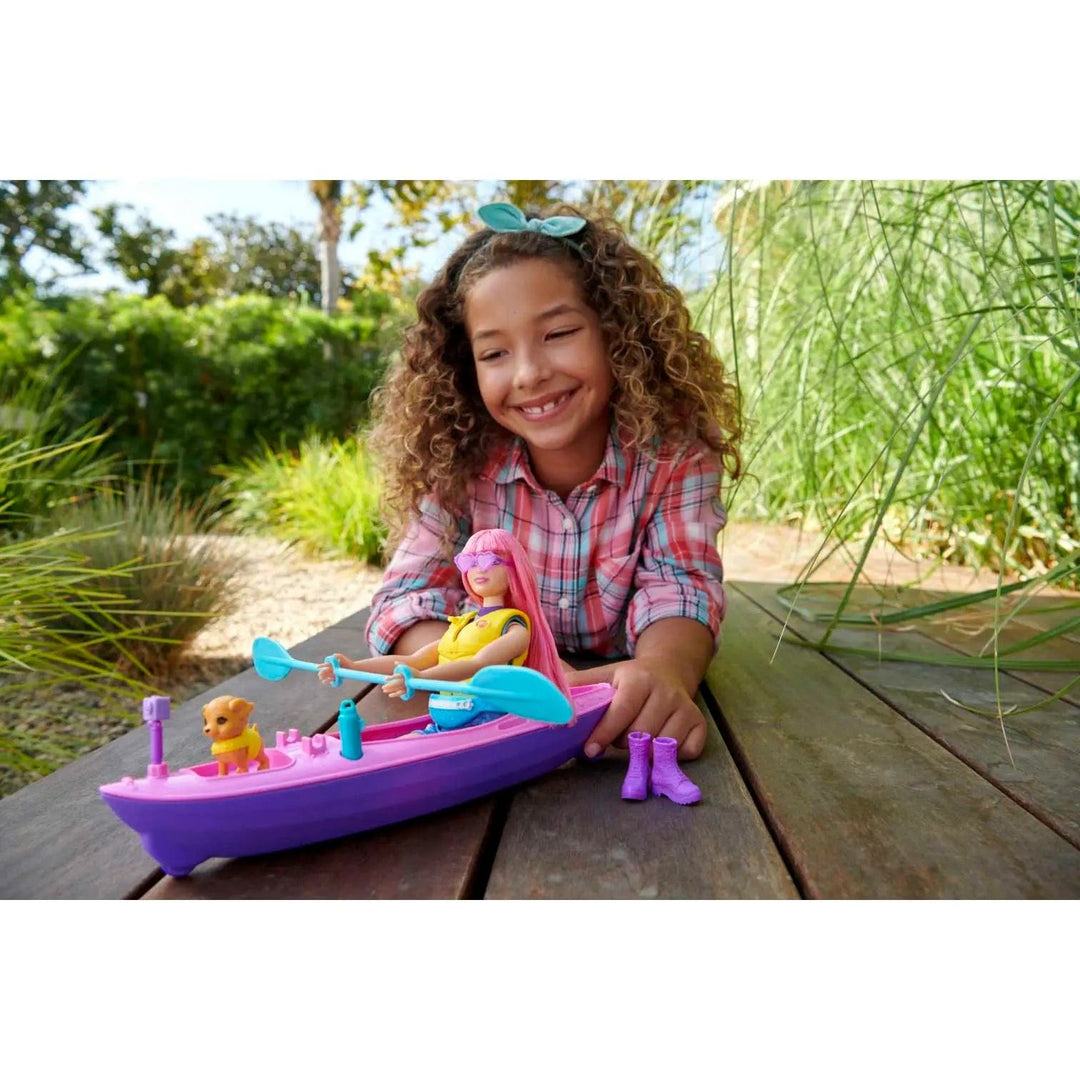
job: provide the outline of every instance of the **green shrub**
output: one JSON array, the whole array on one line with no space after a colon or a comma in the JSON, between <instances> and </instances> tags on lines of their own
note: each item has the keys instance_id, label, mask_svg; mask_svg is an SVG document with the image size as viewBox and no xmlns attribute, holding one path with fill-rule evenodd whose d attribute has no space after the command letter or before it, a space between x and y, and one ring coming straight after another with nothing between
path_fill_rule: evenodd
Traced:
<instances>
[{"instance_id":1,"label":"green shrub","mask_svg":"<svg viewBox=\"0 0 1080 1080\"><path fill-rule=\"evenodd\" d=\"M373 294L368 310L326 317L318 310L258 296L237 297L197 308L177 310L161 298L114 295L74 298L58 305L20 297L0 304L0 378L50 381L57 357L67 357L72 393L63 414L68 433L97 420L110 428L104 449L130 462L154 466L155 473L191 492L205 492L212 484L214 466L240 462L267 439L294 448L308 431L343 437L367 417L369 395L384 374L386 350L380 327L389 317L390 300Z\"/></svg>"},{"instance_id":2,"label":"green shrub","mask_svg":"<svg viewBox=\"0 0 1080 1080\"><path fill-rule=\"evenodd\" d=\"M0 442L0 763L0 794L5 794L89 748L83 738L47 722L48 712L42 707L52 687L77 680L95 690L102 703L152 690L119 670L109 658L129 646L132 629L115 625L112 614L122 602L119 586L129 571L121 564L89 569L75 547L105 539L88 533L78 537L55 531L32 532L42 528L41 516L86 492L85 483L102 480L89 453L95 448L93 438L47 446L40 441L42 412L29 406L35 404L51 407L47 398L21 394L8 401L16 439ZM35 708L46 715L46 723L33 725L27 713Z\"/></svg>"},{"instance_id":3,"label":"green shrub","mask_svg":"<svg viewBox=\"0 0 1080 1080\"><path fill-rule=\"evenodd\" d=\"M237 557L224 552L205 532L213 516L205 503L185 504L177 493L165 494L155 483L132 484L121 493L105 492L57 512L48 522L55 535L66 534L67 549L83 568L82 586L110 596L110 603L92 610L59 613L51 622L52 629L83 638L97 656L149 677L160 677L172 670L188 643L210 620L228 612L233 604L229 581L238 567Z\"/></svg>"},{"instance_id":4,"label":"green shrub","mask_svg":"<svg viewBox=\"0 0 1080 1080\"><path fill-rule=\"evenodd\" d=\"M229 504L228 520L234 527L268 533L317 553L358 558L367 562L378 562L386 533L379 516L381 484L359 439L337 440L311 436L303 441L298 452L263 450L261 456L249 458L242 466L219 470L224 477L222 491Z\"/></svg>"},{"instance_id":5,"label":"green shrub","mask_svg":"<svg viewBox=\"0 0 1080 1080\"><path fill-rule=\"evenodd\" d=\"M53 441L65 403L62 384L47 385L24 374L20 381L7 383L0 411L0 688L16 679L48 685L71 677L111 680L111 665L97 654L105 638L127 636L123 629L106 630L109 610L121 599L115 584L128 573L121 559L88 573L84 559L73 550L73 537L46 524L50 517L108 487L110 462L97 457L103 435L92 433L92 424L68 441ZM79 539L87 544L101 537L102 529Z\"/></svg>"},{"instance_id":6,"label":"green shrub","mask_svg":"<svg viewBox=\"0 0 1080 1080\"><path fill-rule=\"evenodd\" d=\"M115 462L102 453L101 445L106 436L97 422L91 421L63 438L68 426L64 418L69 396L55 371L49 383L27 372L0 385L0 535L21 533L34 528L34 523L60 506L107 485L112 476Z\"/></svg>"}]
</instances>

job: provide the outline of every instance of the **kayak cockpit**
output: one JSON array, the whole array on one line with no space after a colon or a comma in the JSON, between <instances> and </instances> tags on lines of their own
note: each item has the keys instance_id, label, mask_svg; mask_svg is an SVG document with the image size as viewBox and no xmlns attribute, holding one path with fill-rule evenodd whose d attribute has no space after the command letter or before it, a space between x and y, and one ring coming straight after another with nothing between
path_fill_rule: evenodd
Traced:
<instances>
[{"instance_id":1,"label":"kayak cockpit","mask_svg":"<svg viewBox=\"0 0 1080 1080\"><path fill-rule=\"evenodd\" d=\"M250 761L247 772L250 776L258 773L263 775L289 768L295 764L295 760L292 755L273 748L266 748L265 752L270 762L268 769L259 770L255 761ZM187 773L214 780L228 780L244 774L231 767L228 773L224 776L219 776L219 764L215 761L204 763L179 769L177 773Z\"/></svg>"}]
</instances>

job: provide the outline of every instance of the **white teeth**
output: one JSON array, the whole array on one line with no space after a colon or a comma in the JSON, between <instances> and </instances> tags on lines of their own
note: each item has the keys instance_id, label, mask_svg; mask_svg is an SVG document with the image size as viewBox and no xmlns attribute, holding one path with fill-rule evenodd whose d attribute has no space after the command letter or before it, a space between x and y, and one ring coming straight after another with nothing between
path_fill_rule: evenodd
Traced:
<instances>
[{"instance_id":1,"label":"white teeth","mask_svg":"<svg viewBox=\"0 0 1080 1080\"><path fill-rule=\"evenodd\" d=\"M551 411L563 403L570 394L565 394L560 397L551 401L540 407L521 407L521 411L528 416L539 416Z\"/></svg>"}]
</instances>

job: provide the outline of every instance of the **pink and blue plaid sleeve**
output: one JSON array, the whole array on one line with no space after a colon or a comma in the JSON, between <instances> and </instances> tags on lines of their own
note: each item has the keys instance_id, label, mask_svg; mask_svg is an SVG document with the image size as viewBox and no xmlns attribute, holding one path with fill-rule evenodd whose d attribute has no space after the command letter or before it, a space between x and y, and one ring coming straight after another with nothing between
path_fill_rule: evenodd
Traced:
<instances>
[{"instance_id":1,"label":"pink and blue plaid sleeve","mask_svg":"<svg viewBox=\"0 0 1080 1080\"><path fill-rule=\"evenodd\" d=\"M674 617L690 618L707 626L716 640L725 609L722 562L717 547L718 535L728 517L719 497L720 465L709 455L697 450L676 464L645 531L642 553L634 579L635 591L629 603L627 618L627 642L632 656L635 652L637 639L645 628L658 620Z\"/></svg>"},{"instance_id":2,"label":"pink and blue plaid sleeve","mask_svg":"<svg viewBox=\"0 0 1080 1080\"><path fill-rule=\"evenodd\" d=\"M396 551L372 600L372 611L366 630L368 645L375 654L391 653L395 641L408 627L422 621L441 620L459 612L466 595L457 569L440 551L441 538L448 526L447 515L429 498L421 504L421 516L412 524Z\"/></svg>"}]
</instances>

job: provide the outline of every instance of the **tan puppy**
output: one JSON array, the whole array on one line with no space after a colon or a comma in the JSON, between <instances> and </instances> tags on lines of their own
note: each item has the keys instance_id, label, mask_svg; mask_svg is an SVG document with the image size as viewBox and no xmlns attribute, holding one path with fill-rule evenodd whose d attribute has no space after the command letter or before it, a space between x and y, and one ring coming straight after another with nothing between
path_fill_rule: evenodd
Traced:
<instances>
[{"instance_id":1,"label":"tan puppy","mask_svg":"<svg viewBox=\"0 0 1080 1080\"><path fill-rule=\"evenodd\" d=\"M255 704L242 698L223 695L212 700L203 707L204 724L203 733L213 740L212 752L218 764L218 776L225 776L231 763L241 773L247 773L250 759L257 760L259 770L269 768L269 760L263 748L256 724L248 727L247 722Z\"/></svg>"}]
</instances>

